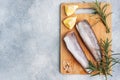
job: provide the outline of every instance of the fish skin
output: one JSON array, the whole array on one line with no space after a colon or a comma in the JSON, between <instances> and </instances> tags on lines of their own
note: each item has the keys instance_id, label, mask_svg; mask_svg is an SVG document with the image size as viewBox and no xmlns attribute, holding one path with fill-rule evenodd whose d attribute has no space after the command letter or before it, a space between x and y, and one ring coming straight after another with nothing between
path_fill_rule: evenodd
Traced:
<instances>
[{"instance_id":1,"label":"fish skin","mask_svg":"<svg viewBox=\"0 0 120 80\"><path fill-rule=\"evenodd\" d=\"M101 56L100 47L99 47L97 39L89 23L85 20L81 21L76 25L77 30L79 33L79 34L81 37L86 46L89 50L95 59L95 60L99 62L101 60Z\"/></svg>"},{"instance_id":2,"label":"fish skin","mask_svg":"<svg viewBox=\"0 0 120 80\"><path fill-rule=\"evenodd\" d=\"M85 70L87 73L91 73L91 71L87 69L89 67L89 63L81 47L78 42L74 32L72 31L68 33L67 34L64 38L64 41L68 50L70 51L73 56L81 65Z\"/></svg>"}]
</instances>

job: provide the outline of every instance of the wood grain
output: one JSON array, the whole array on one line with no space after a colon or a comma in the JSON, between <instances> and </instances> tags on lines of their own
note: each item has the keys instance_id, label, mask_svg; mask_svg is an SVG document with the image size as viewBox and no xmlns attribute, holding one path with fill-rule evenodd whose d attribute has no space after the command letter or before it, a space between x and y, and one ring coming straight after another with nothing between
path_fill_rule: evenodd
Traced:
<instances>
[{"instance_id":1,"label":"wood grain","mask_svg":"<svg viewBox=\"0 0 120 80\"><path fill-rule=\"evenodd\" d=\"M86 47L79 35L75 27L71 30L68 29L64 26L63 21L64 19L68 17L68 15L67 17L64 10L64 6L67 5L75 4L79 6L79 10L81 8L91 8L91 5L94 3L62 3L61 6L61 24L60 28L61 26L60 37L60 72L63 74L87 74L81 66L75 59L67 49L65 44L63 40L64 36L70 31L74 31L78 40L78 41L82 48L84 52L88 59L88 60L92 60L90 61L95 62L94 58L93 57L89 51ZM93 16L91 17L92 14L87 14L88 13L84 14L74 14L71 16L77 16L77 20L76 23L77 23L82 20L84 20L84 19L88 21L92 28L99 42L101 38L102 39L106 39L108 37L110 39L112 39L112 35L111 37L112 32L111 19L111 15L107 18L107 22L109 27L111 31L109 34L106 34L106 30L102 22L100 22L95 25L94 24L96 23L96 19L95 18L99 15ZM68 62L70 66L70 72L68 72L63 68L65 67ZM106 14L107 13L111 12L111 6L110 4L107 8ZM102 3L102 5L104 4L106 3Z\"/></svg>"}]
</instances>

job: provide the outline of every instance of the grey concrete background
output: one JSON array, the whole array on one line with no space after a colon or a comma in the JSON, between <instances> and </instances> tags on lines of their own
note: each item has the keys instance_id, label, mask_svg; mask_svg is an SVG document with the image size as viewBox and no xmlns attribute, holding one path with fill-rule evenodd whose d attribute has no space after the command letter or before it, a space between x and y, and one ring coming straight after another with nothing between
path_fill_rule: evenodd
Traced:
<instances>
[{"instance_id":1,"label":"grey concrete background","mask_svg":"<svg viewBox=\"0 0 120 80\"><path fill-rule=\"evenodd\" d=\"M103 80L103 77L98 76L94 77L89 77L87 74L86 76L82 75L62 75L59 71L59 42L60 18L60 4L63 2L82 2L83 0L0 0L0 80ZM113 40L113 50L116 52L120 52L120 5L120 0L110 0L110 1L113 6L112 22L113 32L113 36L112 34ZM114 72L113 73L113 77L110 77L109 80L120 80L120 65L118 65L113 68ZM86 1L90 2L93 0L84 0Z\"/></svg>"}]
</instances>

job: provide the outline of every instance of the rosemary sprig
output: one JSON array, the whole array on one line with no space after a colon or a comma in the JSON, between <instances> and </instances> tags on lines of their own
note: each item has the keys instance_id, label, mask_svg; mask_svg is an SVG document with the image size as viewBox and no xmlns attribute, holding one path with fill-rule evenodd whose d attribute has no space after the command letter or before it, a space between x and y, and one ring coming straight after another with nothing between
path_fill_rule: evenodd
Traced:
<instances>
[{"instance_id":1,"label":"rosemary sprig","mask_svg":"<svg viewBox=\"0 0 120 80\"><path fill-rule=\"evenodd\" d=\"M99 16L99 18L95 18L99 20L98 21L102 21L102 22L104 25L106 29L106 33L109 33L110 31L110 29L107 23L107 17L112 14L111 12L107 14L106 13L107 6L110 6L108 4L104 4L102 8L101 6L101 2L100 4L97 0L95 0L94 5L93 3L94 14L98 14ZM97 23L98 23L99 22L97 22Z\"/></svg>"},{"instance_id":2,"label":"rosemary sprig","mask_svg":"<svg viewBox=\"0 0 120 80\"><path fill-rule=\"evenodd\" d=\"M105 79L107 80L109 78L107 77L108 75L112 76L111 73L111 68L115 65L119 63L120 65L120 60L118 58L114 58L113 56L108 53L113 51L111 50L110 45L111 47L111 40L110 40L107 38L106 40L102 40L102 38L100 44L102 55L103 53L102 58L103 59L99 62L96 63L98 64L95 64L90 61L89 62L89 68L87 69L94 71L92 72L96 72L90 76L102 75L101 74L105 75ZM115 55L117 55L116 53Z\"/></svg>"}]
</instances>

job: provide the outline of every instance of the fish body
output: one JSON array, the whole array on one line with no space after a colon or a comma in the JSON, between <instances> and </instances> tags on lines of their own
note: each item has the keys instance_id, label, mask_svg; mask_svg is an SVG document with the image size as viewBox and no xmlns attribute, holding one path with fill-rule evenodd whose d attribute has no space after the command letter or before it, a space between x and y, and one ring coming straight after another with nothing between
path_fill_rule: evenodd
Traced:
<instances>
[{"instance_id":1,"label":"fish body","mask_svg":"<svg viewBox=\"0 0 120 80\"><path fill-rule=\"evenodd\" d=\"M99 47L97 39L91 27L87 21L85 20L84 20L80 22L76 25L77 30L79 33L79 34L81 37L86 46L89 50L95 59L95 60L100 61L101 60L101 56L100 47Z\"/></svg>"},{"instance_id":2,"label":"fish body","mask_svg":"<svg viewBox=\"0 0 120 80\"><path fill-rule=\"evenodd\" d=\"M90 73L90 72L87 68L89 67L89 63L81 47L78 42L74 32L70 32L64 37L64 41L68 50L69 50L74 57L81 65L85 70L86 72Z\"/></svg>"}]
</instances>

